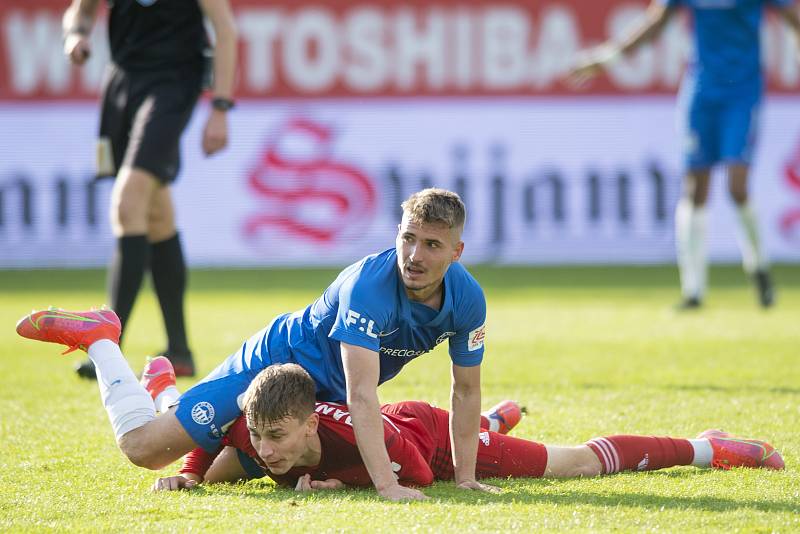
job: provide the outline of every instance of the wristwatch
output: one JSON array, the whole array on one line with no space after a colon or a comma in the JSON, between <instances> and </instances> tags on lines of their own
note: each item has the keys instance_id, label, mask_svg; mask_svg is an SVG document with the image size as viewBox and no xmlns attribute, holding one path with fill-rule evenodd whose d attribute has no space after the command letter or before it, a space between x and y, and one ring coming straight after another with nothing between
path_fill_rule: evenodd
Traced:
<instances>
[{"instance_id":1,"label":"wristwatch","mask_svg":"<svg viewBox=\"0 0 800 534\"><path fill-rule=\"evenodd\" d=\"M235 102L230 99L222 97L214 97L211 102L211 105L213 109L221 111L227 111L235 107Z\"/></svg>"}]
</instances>

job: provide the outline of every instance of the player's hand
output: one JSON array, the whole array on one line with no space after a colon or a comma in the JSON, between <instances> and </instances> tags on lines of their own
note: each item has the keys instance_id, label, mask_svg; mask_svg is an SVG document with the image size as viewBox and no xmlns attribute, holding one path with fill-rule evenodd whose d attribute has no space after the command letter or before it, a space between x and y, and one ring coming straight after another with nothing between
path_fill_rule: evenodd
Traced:
<instances>
[{"instance_id":1,"label":"player's hand","mask_svg":"<svg viewBox=\"0 0 800 534\"><path fill-rule=\"evenodd\" d=\"M328 479L324 481L318 480L311 480L310 475L306 474L299 478L295 490L302 492L308 492L318 490L333 490L342 489L346 486L339 479Z\"/></svg>"},{"instance_id":2,"label":"player's hand","mask_svg":"<svg viewBox=\"0 0 800 534\"><path fill-rule=\"evenodd\" d=\"M398 484L393 485L378 491L379 495L388 500L393 501L418 500L426 500L429 498L420 491L416 489L402 486Z\"/></svg>"},{"instance_id":3,"label":"player's hand","mask_svg":"<svg viewBox=\"0 0 800 534\"><path fill-rule=\"evenodd\" d=\"M74 65L82 65L89 58L91 51L89 40L85 35L73 32L66 34L64 41L64 53Z\"/></svg>"},{"instance_id":4,"label":"player's hand","mask_svg":"<svg viewBox=\"0 0 800 534\"><path fill-rule=\"evenodd\" d=\"M158 478L152 487L152 491L166 491L189 490L194 488L197 486L198 482L180 475Z\"/></svg>"},{"instance_id":5,"label":"player's hand","mask_svg":"<svg viewBox=\"0 0 800 534\"><path fill-rule=\"evenodd\" d=\"M502 489L496 486L481 483L475 480L466 480L461 482L457 483L456 487L459 489L474 490L497 494L502 492Z\"/></svg>"},{"instance_id":6,"label":"player's hand","mask_svg":"<svg viewBox=\"0 0 800 534\"><path fill-rule=\"evenodd\" d=\"M204 153L208 156L212 155L221 150L227 146L228 138L227 117L226 112L214 109L212 109L204 130L202 142L202 148Z\"/></svg>"},{"instance_id":7,"label":"player's hand","mask_svg":"<svg viewBox=\"0 0 800 534\"><path fill-rule=\"evenodd\" d=\"M609 45L601 45L578 54L574 65L565 78L567 85L577 90L584 89L592 79L598 75L605 68L605 63L618 54L617 50Z\"/></svg>"}]
</instances>

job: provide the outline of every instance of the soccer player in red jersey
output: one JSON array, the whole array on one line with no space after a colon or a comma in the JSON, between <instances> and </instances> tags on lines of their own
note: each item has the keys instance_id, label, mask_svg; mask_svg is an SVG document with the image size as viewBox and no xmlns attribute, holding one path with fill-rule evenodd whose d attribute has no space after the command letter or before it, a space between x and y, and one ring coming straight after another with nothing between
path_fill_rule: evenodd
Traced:
<instances>
[{"instance_id":1,"label":"soccer player in red jersey","mask_svg":"<svg viewBox=\"0 0 800 534\"><path fill-rule=\"evenodd\" d=\"M243 399L243 414L229 429L218 451L212 455L200 448L187 455L180 475L157 479L153 490L170 490L190 488L201 482L224 482L268 476L281 485L303 491L371 486L371 480L359 452L347 406L315 401L314 382L302 368L293 363L268 366L252 382ZM479 436L476 477L557 477L594 476L628 470L653 470L680 465L728 469L732 467L756 467L782 469L784 465L780 454L766 442L735 438L719 431L706 431L696 439L624 435L596 438L576 447L551 446L490 431L490 419L483 416ZM423 402L407 401L381 407L386 447L398 482L407 486L426 486L437 480L454 479L447 411Z\"/></svg>"}]
</instances>

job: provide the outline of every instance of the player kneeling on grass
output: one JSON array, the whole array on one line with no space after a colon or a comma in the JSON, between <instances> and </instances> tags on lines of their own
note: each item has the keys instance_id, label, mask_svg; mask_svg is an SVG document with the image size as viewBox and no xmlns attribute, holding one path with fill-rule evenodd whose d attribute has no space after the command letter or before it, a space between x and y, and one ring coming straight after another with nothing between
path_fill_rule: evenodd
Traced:
<instances>
[{"instance_id":1,"label":"player kneeling on grass","mask_svg":"<svg viewBox=\"0 0 800 534\"><path fill-rule=\"evenodd\" d=\"M243 414L229 429L219 449L211 454L199 448L186 455L180 475L157 479L154 490L173 490L190 488L201 482L224 482L268 476L281 485L303 491L372 485L359 453L347 406L315 401L315 385L307 372L296 364L276 364L262 370L247 389L243 403ZM477 462L477 477L556 477L595 476L629 470L654 470L680 465L721 468L744 467L782 469L784 464L780 454L770 445L762 441L736 438L717 430L705 431L697 439L624 435L596 438L576 447L553 446L504 435L520 420L521 412L517 404L506 400L482 417ZM448 428L449 412L423 402L405 401L381 407L386 447L398 481L404 485L426 486L437 480L452 480L454 476ZM174 383L167 359L151 361L144 376L165 377L147 386L154 398Z\"/></svg>"}]
</instances>

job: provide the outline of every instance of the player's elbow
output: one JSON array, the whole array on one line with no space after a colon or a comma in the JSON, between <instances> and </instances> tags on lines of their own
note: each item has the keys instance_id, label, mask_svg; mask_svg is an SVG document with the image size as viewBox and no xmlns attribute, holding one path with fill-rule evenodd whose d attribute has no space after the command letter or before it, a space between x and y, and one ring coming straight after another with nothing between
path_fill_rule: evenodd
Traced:
<instances>
[{"instance_id":1,"label":"player's elbow","mask_svg":"<svg viewBox=\"0 0 800 534\"><path fill-rule=\"evenodd\" d=\"M375 388L361 387L353 387L347 391L347 403L351 413L367 408L371 406L378 405L377 393Z\"/></svg>"},{"instance_id":2,"label":"player's elbow","mask_svg":"<svg viewBox=\"0 0 800 534\"><path fill-rule=\"evenodd\" d=\"M147 445L138 435L136 431L132 431L122 436L118 441L118 445L122 453L127 457L130 462L139 467L151 470L160 470L170 462L166 462Z\"/></svg>"}]
</instances>

